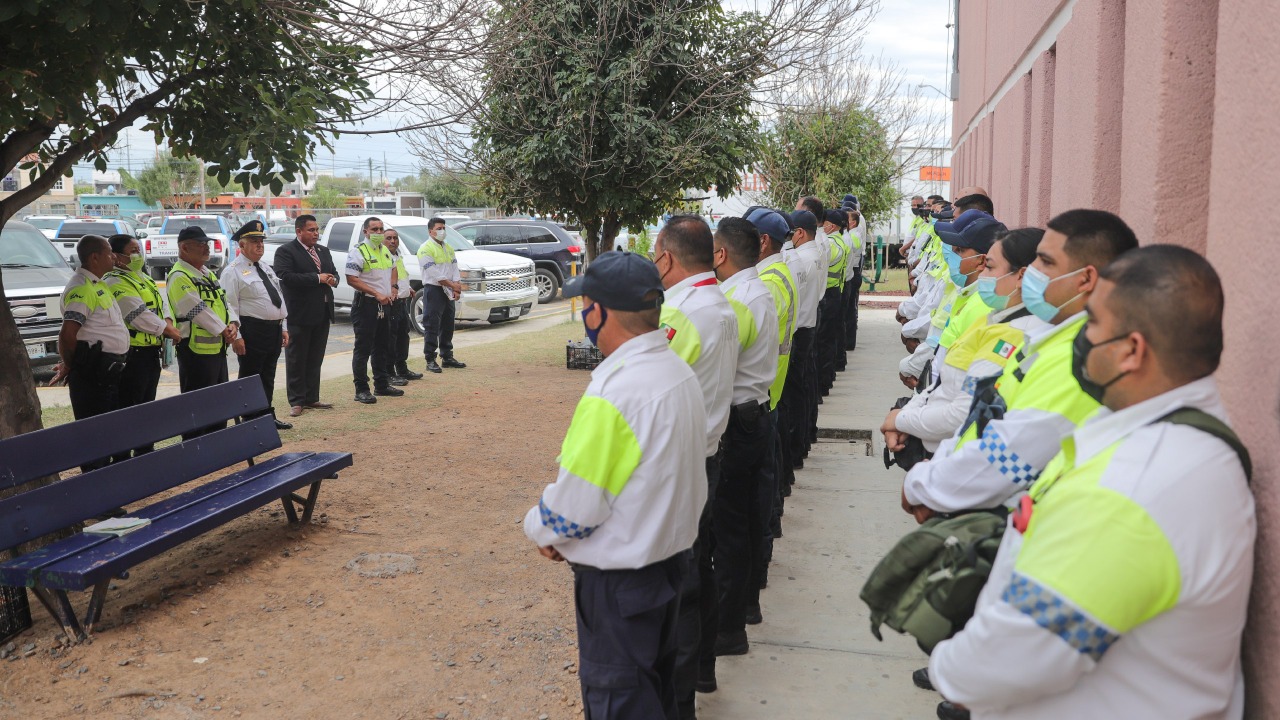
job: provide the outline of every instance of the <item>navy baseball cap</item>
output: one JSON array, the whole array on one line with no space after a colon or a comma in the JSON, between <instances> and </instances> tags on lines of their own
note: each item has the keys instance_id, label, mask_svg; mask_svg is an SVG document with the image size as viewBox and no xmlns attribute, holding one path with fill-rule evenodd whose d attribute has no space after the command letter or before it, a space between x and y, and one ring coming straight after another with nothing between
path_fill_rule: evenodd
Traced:
<instances>
[{"instance_id":1,"label":"navy baseball cap","mask_svg":"<svg viewBox=\"0 0 1280 720\"><path fill-rule=\"evenodd\" d=\"M815 215L811 212L807 210L798 210L790 213L789 218L790 223L793 228L807 230L811 235L816 234L818 221Z\"/></svg>"},{"instance_id":2,"label":"navy baseball cap","mask_svg":"<svg viewBox=\"0 0 1280 720\"><path fill-rule=\"evenodd\" d=\"M842 206L851 207L856 209L860 207L860 203L856 195L850 194L845 194L842 200Z\"/></svg>"},{"instance_id":3,"label":"navy baseball cap","mask_svg":"<svg viewBox=\"0 0 1280 720\"><path fill-rule=\"evenodd\" d=\"M206 243L212 240L200 226L187 226L180 230L177 238L178 242L191 241L205 242Z\"/></svg>"},{"instance_id":4,"label":"navy baseball cap","mask_svg":"<svg viewBox=\"0 0 1280 720\"><path fill-rule=\"evenodd\" d=\"M780 245L786 242L792 232L792 227L788 219L778 211L763 207L753 207L746 212L743 217L752 223L761 235L767 235L774 241Z\"/></svg>"},{"instance_id":5,"label":"navy baseball cap","mask_svg":"<svg viewBox=\"0 0 1280 720\"><path fill-rule=\"evenodd\" d=\"M646 257L626 251L610 251L601 254L589 264L584 274L570 279L563 285L563 295L568 298L586 295L607 309L629 312L637 312L661 307L664 295L660 276L655 264ZM657 298L646 301L645 296L657 290Z\"/></svg>"},{"instance_id":6,"label":"navy baseball cap","mask_svg":"<svg viewBox=\"0 0 1280 720\"><path fill-rule=\"evenodd\" d=\"M972 249L980 253L987 253L998 234L1007 231L1007 227L989 214L972 208L962 213L952 223L938 223L934 228L937 235L943 242L958 248Z\"/></svg>"},{"instance_id":7,"label":"navy baseball cap","mask_svg":"<svg viewBox=\"0 0 1280 720\"><path fill-rule=\"evenodd\" d=\"M825 222L829 222L841 229L844 229L848 221L848 218L844 210L840 210L833 209L825 211Z\"/></svg>"}]
</instances>

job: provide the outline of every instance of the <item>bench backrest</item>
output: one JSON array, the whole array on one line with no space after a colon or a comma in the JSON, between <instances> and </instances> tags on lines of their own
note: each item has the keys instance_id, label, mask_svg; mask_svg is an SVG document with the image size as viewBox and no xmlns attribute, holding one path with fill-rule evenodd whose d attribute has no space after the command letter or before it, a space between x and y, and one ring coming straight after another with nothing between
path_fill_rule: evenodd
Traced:
<instances>
[{"instance_id":1,"label":"bench backrest","mask_svg":"<svg viewBox=\"0 0 1280 720\"><path fill-rule=\"evenodd\" d=\"M39 478L86 464L128 449L147 445L267 408L267 401L259 379L250 377L123 409L66 424L0 440L0 489L15 487Z\"/></svg>"}]
</instances>

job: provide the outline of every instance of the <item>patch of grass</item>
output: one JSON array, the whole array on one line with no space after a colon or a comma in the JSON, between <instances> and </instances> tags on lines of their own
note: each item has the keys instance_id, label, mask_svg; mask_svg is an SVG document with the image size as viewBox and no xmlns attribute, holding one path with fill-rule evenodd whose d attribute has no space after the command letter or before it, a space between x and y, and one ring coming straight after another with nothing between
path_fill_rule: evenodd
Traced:
<instances>
[{"instance_id":1,"label":"patch of grass","mask_svg":"<svg viewBox=\"0 0 1280 720\"><path fill-rule=\"evenodd\" d=\"M887 292L909 292L908 279L908 273L906 269L899 268L895 269L886 269L883 274L883 282L876 284L876 293ZM863 277L864 281L863 292L867 293L867 281L875 277L874 271L864 271Z\"/></svg>"},{"instance_id":2,"label":"patch of grass","mask_svg":"<svg viewBox=\"0 0 1280 720\"><path fill-rule=\"evenodd\" d=\"M70 406L64 406L50 407L42 406L42 419L43 427L47 428L71 422L74 420L72 409Z\"/></svg>"}]
</instances>

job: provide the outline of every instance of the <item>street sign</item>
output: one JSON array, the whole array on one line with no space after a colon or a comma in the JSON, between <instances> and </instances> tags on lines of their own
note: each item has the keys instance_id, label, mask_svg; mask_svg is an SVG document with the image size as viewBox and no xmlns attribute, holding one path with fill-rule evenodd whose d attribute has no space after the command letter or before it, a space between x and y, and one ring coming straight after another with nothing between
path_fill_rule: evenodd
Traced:
<instances>
[{"instance_id":1,"label":"street sign","mask_svg":"<svg viewBox=\"0 0 1280 720\"><path fill-rule=\"evenodd\" d=\"M946 166L924 166L920 168L919 176L920 181L939 182L950 182L951 178L951 168Z\"/></svg>"}]
</instances>

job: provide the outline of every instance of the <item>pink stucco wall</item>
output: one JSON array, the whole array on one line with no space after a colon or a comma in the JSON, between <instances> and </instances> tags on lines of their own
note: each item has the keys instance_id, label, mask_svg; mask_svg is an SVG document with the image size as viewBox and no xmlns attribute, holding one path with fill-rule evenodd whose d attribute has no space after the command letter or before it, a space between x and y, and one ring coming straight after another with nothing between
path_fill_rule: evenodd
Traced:
<instances>
[{"instance_id":1,"label":"pink stucco wall","mask_svg":"<svg viewBox=\"0 0 1280 720\"><path fill-rule=\"evenodd\" d=\"M1218 378L1236 428L1253 452L1260 529L1254 591L1245 649L1249 718L1280 718L1280 370L1270 358L1280 349L1280 323L1270 321L1280 300L1274 269L1280 266L1280 243L1257 221L1254 206L1272 194L1268 180L1280 163L1280 3L1273 0L1076 0L1064 25L1068 0L963 0L960 4L960 97L954 108L954 174L966 184L989 184L999 215L1007 224L1044 224L1052 215L1077 206L1118 211L1135 229L1143 243L1174 242L1205 252L1223 277L1226 294L1226 350Z\"/></svg>"}]
</instances>

